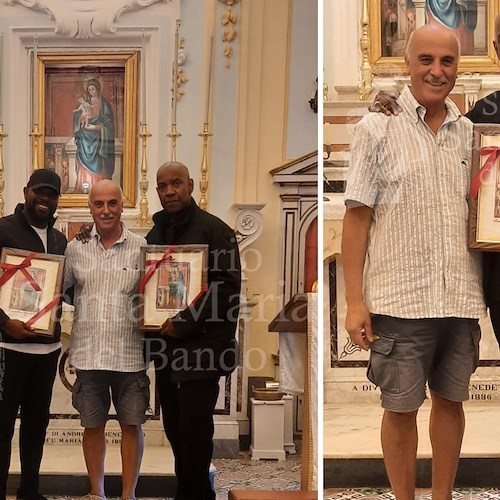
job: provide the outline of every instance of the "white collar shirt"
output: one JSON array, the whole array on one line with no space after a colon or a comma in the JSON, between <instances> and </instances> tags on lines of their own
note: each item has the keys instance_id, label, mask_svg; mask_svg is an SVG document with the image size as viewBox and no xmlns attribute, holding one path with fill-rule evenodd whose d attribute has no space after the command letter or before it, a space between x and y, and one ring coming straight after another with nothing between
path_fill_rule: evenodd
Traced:
<instances>
[{"instance_id":1,"label":"white collar shirt","mask_svg":"<svg viewBox=\"0 0 500 500\"><path fill-rule=\"evenodd\" d=\"M480 253L468 250L468 204L473 124L463 117L450 99L446 99L447 116L436 134L424 122L426 110L413 96L408 86L404 88L399 99L402 110L401 115L388 117L380 113L370 113L359 122L354 131L345 200L347 205L360 204L373 208L364 273L364 299L370 312L403 318L438 318L445 317L480 318L485 312L482 290Z\"/></svg>"},{"instance_id":2,"label":"white collar shirt","mask_svg":"<svg viewBox=\"0 0 500 500\"><path fill-rule=\"evenodd\" d=\"M136 372L144 369L142 336L137 327L137 298L140 275L140 246L146 244L145 239L132 233L122 224L123 231L121 236L110 248L105 249L94 226L90 241L85 244L75 239L69 242L66 252L64 290L75 284L75 294L74 298L75 310L70 343L70 363L79 370L104 370L126 372Z\"/></svg>"}]
</instances>

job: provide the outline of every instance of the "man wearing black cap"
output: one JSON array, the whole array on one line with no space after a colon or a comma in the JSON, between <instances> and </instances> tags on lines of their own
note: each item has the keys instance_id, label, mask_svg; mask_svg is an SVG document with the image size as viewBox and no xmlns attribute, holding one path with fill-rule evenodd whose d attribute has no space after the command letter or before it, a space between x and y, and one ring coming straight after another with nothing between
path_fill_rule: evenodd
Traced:
<instances>
[{"instance_id":1,"label":"man wearing black cap","mask_svg":"<svg viewBox=\"0 0 500 500\"><path fill-rule=\"evenodd\" d=\"M20 434L21 479L17 495L17 499L44 500L43 496L38 493L39 481L39 472L46 430L49 420L49 408L60 349L60 328L58 323L54 337L39 336L22 321L10 319L6 313L0 309L0 500L4 500L6 496L6 485L10 463L11 445L17 413L20 408L21 421ZM4 247L16 248L41 253L64 254L67 242L65 236L53 227L55 220L53 216L56 210L60 193L61 181L58 175L51 170L41 169L34 172L24 190L25 203L16 205L15 213L0 219L0 250Z\"/></svg>"}]
</instances>

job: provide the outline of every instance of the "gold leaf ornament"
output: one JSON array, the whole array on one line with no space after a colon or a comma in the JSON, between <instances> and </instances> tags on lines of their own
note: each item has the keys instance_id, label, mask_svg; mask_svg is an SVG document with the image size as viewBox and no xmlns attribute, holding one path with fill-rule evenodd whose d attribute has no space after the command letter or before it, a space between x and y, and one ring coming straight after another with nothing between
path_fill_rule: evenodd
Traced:
<instances>
[{"instance_id":1,"label":"gold leaf ornament","mask_svg":"<svg viewBox=\"0 0 500 500\"><path fill-rule=\"evenodd\" d=\"M221 23L224 27L222 41L225 42L224 47L224 55L226 59L225 65L228 69L230 66L230 60L232 53L232 48L231 43L237 36L237 34L235 26L238 20L237 12L231 7L239 2L238 0L218 0L227 6L221 17Z\"/></svg>"},{"instance_id":2,"label":"gold leaf ornament","mask_svg":"<svg viewBox=\"0 0 500 500\"><path fill-rule=\"evenodd\" d=\"M224 30L223 41L231 42L232 41L236 38L236 31L233 26L234 25L227 25L225 29Z\"/></svg>"}]
</instances>

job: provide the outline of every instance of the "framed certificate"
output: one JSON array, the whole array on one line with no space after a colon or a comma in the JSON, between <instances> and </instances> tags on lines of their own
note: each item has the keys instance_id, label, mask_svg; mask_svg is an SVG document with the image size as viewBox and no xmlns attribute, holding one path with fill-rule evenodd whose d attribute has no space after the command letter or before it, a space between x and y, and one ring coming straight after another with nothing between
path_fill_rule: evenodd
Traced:
<instances>
[{"instance_id":1,"label":"framed certificate","mask_svg":"<svg viewBox=\"0 0 500 500\"><path fill-rule=\"evenodd\" d=\"M0 279L0 306L10 318L22 321L34 328L35 332L41 335L50 336L54 335L57 318L56 313L59 304L63 278L64 256L43 253L39 253L4 247L1 252L0 261L2 272Z\"/></svg>"},{"instance_id":2,"label":"framed certificate","mask_svg":"<svg viewBox=\"0 0 500 500\"><path fill-rule=\"evenodd\" d=\"M471 189L469 201L469 248L491 251L500 251L500 125L484 124L476 124L474 130L471 175Z\"/></svg>"},{"instance_id":3,"label":"framed certificate","mask_svg":"<svg viewBox=\"0 0 500 500\"><path fill-rule=\"evenodd\" d=\"M161 246L151 245L141 247L141 271L139 309L139 328L143 330L160 330L165 321L191 305L207 285L208 263L208 245L183 245Z\"/></svg>"}]
</instances>

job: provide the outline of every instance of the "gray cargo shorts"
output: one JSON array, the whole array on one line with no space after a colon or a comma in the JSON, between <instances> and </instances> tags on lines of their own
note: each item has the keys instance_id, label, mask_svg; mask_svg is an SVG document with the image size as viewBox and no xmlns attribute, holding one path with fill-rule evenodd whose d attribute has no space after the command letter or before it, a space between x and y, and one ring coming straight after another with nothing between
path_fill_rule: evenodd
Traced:
<instances>
[{"instance_id":1,"label":"gray cargo shorts","mask_svg":"<svg viewBox=\"0 0 500 500\"><path fill-rule=\"evenodd\" d=\"M77 370L77 377L73 389L72 399L73 405L80 413L81 425L86 428L94 428L105 424L108 419L110 405L112 400L117 413L118 422L129 425L139 425L145 422L146 418L145 413L148 408L150 393L149 388L150 382L145 370L137 372L122 372L98 370Z\"/></svg>"},{"instance_id":2,"label":"gray cargo shorts","mask_svg":"<svg viewBox=\"0 0 500 500\"><path fill-rule=\"evenodd\" d=\"M379 338L372 343L367 375L369 380L380 387L382 395L382 407L390 411L399 412L408 412L417 410L426 398L426 383L433 392L450 401L461 402L468 399L470 377L477 367L479 359L479 341L481 335L478 320L459 318L405 319L374 314L372 318L372 330Z\"/></svg>"}]
</instances>

